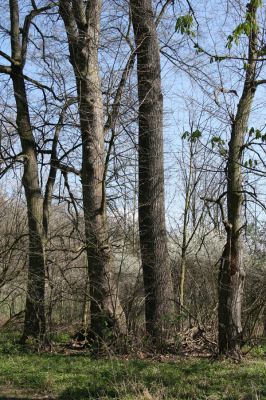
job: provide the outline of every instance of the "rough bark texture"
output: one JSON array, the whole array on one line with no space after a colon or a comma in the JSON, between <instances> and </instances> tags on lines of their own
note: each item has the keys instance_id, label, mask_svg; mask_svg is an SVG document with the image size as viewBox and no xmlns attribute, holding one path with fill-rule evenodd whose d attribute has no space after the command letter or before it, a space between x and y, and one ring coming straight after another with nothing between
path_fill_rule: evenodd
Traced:
<instances>
[{"instance_id":1,"label":"rough bark texture","mask_svg":"<svg viewBox=\"0 0 266 400\"><path fill-rule=\"evenodd\" d=\"M219 336L219 353L224 354L235 355L239 354L242 341L241 308L245 274L243 263L242 237L243 223L242 211L243 205L243 186L242 169L241 165L243 161L242 155L245 135L248 125L248 121L256 88L256 61L257 56L256 49L257 40L256 23L256 15L257 7L250 2L248 11L252 19L253 25L249 39L249 58L243 91L238 106L237 112L232 125L227 168L227 221L224 221L227 233L227 239L221 261L219 275L219 301L218 314L219 326L218 330Z\"/></svg>"},{"instance_id":2,"label":"rough bark texture","mask_svg":"<svg viewBox=\"0 0 266 400\"><path fill-rule=\"evenodd\" d=\"M17 121L18 131L20 136L23 154L25 155L23 182L27 204L29 235L29 262L28 273L27 296L25 312L24 337L32 336L36 337L44 335L45 331L44 295L45 289L45 268L43 242L42 215L42 211L43 201L39 184L37 159L35 151L34 140L30 125L25 88L21 72L13 67L12 76L17 107Z\"/></svg>"},{"instance_id":3,"label":"rough bark texture","mask_svg":"<svg viewBox=\"0 0 266 400\"><path fill-rule=\"evenodd\" d=\"M76 79L78 96L82 141L82 181L85 228L89 274L91 323L90 330L96 337L103 337L107 326L115 325L119 333L126 333L126 323L125 316L119 301L117 287L112 269L110 249L108 241L104 174L105 164L104 132L103 117L103 108L98 59L98 47L99 43L101 0L92 0L88 2L74 1L60 1L60 12L65 24L68 37L70 56L70 60L73 67Z\"/></svg>"},{"instance_id":4,"label":"rough bark texture","mask_svg":"<svg viewBox=\"0 0 266 400\"><path fill-rule=\"evenodd\" d=\"M35 142L30 121L30 117L23 73L24 60L23 47L20 43L19 18L19 12L17 0L10 0L11 32L11 46L12 52L11 77L15 96L17 111L17 128L21 143L22 150L24 157L24 170L22 182L24 187L27 205L28 224L29 234L29 255L28 278L24 330L22 340L23 342L30 336L38 338L42 338L45 332L44 291L45 293L45 262L43 242L42 208L43 202L39 180L37 159Z\"/></svg>"},{"instance_id":5,"label":"rough bark texture","mask_svg":"<svg viewBox=\"0 0 266 400\"><path fill-rule=\"evenodd\" d=\"M142 264L146 299L145 304L146 328L148 333L157 340L164 340L169 334L170 320L174 311L173 302L173 289L170 266L170 261L167 249L167 241L165 221L164 188L163 145L163 99L161 87L161 75L159 47L151 0L130 0L137 53L138 94L139 100L139 226Z\"/></svg>"}]
</instances>

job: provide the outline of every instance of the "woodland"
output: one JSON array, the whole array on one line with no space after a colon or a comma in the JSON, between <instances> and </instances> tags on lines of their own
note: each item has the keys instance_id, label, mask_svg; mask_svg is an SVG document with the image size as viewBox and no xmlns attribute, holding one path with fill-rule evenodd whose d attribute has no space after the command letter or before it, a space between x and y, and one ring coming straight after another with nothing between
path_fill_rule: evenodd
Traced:
<instances>
[{"instance_id":1,"label":"woodland","mask_svg":"<svg viewBox=\"0 0 266 400\"><path fill-rule=\"evenodd\" d=\"M265 240L266 226L266 126L265 122L266 56L266 2L262 0L201 0L0 0L0 379L0 399L132 399L145 400L180 399L239 400L266 399L266 244Z\"/></svg>"}]
</instances>

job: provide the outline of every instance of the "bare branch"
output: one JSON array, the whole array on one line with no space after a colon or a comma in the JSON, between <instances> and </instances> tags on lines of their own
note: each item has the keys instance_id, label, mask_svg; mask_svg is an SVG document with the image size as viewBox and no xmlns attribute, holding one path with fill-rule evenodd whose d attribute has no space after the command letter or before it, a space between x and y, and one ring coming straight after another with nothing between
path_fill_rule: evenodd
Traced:
<instances>
[{"instance_id":1,"label":"bare branch","mask_svg":"<svg viewBox=\"0 0 266 400\"><path fill-rule=\"evenodd\" d=\"M156 28L158 26L167 8L172 2L172 0L167 0L165 4L163 6L155 21Z\"/></svg>"},{"instance_id":2,"label":"bare branch","mask_svg":"<svg viewBox=\"0 0 266 400\"><path fill-rule=\"evenodd\" d=\"M11 67L2 65L0 65L0 73L2 73L10 75L11 73Z\"/></svg>"},{"instance_id":3,"label":"bare branch","mask_svg":"<svg viewBox=\"0 0 266 400\"><path fill-rule=\"evenodd\" d=\"M259 80L255 81L255 85L258 86L262 84L266 84L266 79L261 79L263 80Z\"/></svg>"},{"instance_id":4,"label":"bare branch","mask_svg":"<svg viewBox=\"0 0 266 400\"><path fill-rule=\"evenodd\" d=\"M9 55L4 52L0 50L0 56L1 56L11 63L14 63L14 61Z\"/></svg>"},{"instance_id":5,"label":"bare branch","mask_svg":"<svg viewBox=\"0 0 266 400\"><path fill-rule=\"evenodd\" d=\"M50 87L41 83L34 79L24 74L23 76L25 80L32 83L33 84L37 87L41 89L43 89L48 91L53 94L54 99L59 101L63 101L64 99L63 97L59 97L55 94L54 90Z\"/></svg>"},{"instance_id":6,"label":"bare branch","mask_svg":"<svg viewBox=\"0 0 266 400\"><path fill-rule=\"evenodd\" d=\"M57 147L61 130L62 129L66 111L68 107L72 104L74 100L70 98L65 104L61 112L56 126L52 145L50 163L50 169L49 174L46 185L44 198L43 205L43 220L44 232L47 237L48 232L49 214L49 210L51 205L53 189L54 187L57 171L58 166L57 151Z\"/></svg>"},{"instance_id":7,"label":"bare branch","mask_svg":"<svg viewBox=\"0 0 266 400\"><path fill-rule=\"evenodd\" d=\"M20 62L21 60L21 50L19 34L20 33L19 22L19 12L18 1L16 0L11 0L9 1L10 9L11 29L11 39L12 59L16 62Z\"/></svg>"},{"instance_id":8,"label":"bare branch","mask_svg":"<svg viewBox=\"0 0 266 400\"><path fill-rule=\"evenodd\" d=\"M133 68L136 54L135 50L134 52L130 54L129 58L123 71L120 82L117 89L114 101L112 105L112 109L108 116L107 120L104 127L104 133L106 134L109 129L113 129L115 125L119 112L119 107L120 109L122 95L127 81L127 79L130 73Z\"/></svg>"},{"instance_id":9,"label":"bare branch","mask_svg":"<svg viewBox=\"0 0 266 400\"><path fill-rule=\"evenodd\" d=\"M24 65L26 60L27 47L28 41L29 31L31 24L32 20L37 16L44 12L49 10L56 6L52 3L40 8L39 9L35 8L25 17L24 24L22 30L22 40L21 53L22 65Z\"/></svg>"}]
</instances>

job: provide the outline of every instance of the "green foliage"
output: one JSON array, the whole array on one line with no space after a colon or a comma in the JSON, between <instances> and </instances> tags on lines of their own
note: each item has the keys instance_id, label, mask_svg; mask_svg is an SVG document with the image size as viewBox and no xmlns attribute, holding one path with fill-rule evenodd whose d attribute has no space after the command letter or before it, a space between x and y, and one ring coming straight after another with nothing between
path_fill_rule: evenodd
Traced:
<instances>
[{"instance_id":1,"label":"green foliage","mask_svg":"<svg viewBox=\"0 0 266 400\"><path fill-rule=\"evenodd\" d=\"M57 332L52 335L51 340L56 343L65 344L69 343L69 342L71 338L70 334L67 332Z\"/></svg>"},{"instance_id":2,"label":"green foliage","mask_svg":"<svg viewBox=\"0 0 266 400\"><path fill-rule=\"evenodd\" d=\"M252 9L256 9L262 6L262 0L251 0L247 5L247 10L245 18L245 21L239 24L227 38L227 39L226 47L230 50L234 42L237 46L239 43L240 38L243 34L247 37L249 37L252 32L257 32L259 28L253 15L253 11L250 10Z\"/></svg>"},{"instance_id":3,"label":"green foliage","mask_svg":"<svg viewBox=\"0 0 266 400\"><path fill-rule=\"evenodd\" d=\"M225 141L218 136L213 136L211 140L212 147L213 147L218 144L223 145L225 144Z\"/></svg>"},{"instance_id":4,"label":"green foliage","mask_svg":"<svg viewBox=\"0 0 266 400\"><path fill-rule=\"evenodd\" d=\"M255 136L253 137L257 140L261 139L262 142L266 142L266 133L263 134L260 129L256 129L253 127L251 127L248 133L250 137Z\"/></svg>"},{"instance_id":5,"label":"green foliage","mask_svg":"<svg viewBox=\"0 0 266 400\"><path fill-rule=\"evenodd\" d=\"M193 17L191 14L187 14L177 18L175 29L176 32L183 34L189 35L191 36L195 36L195 34L192 29L193 27Z\"/></svg>"},{"instance_id":6,"label":"green foliage","mask_svg":"<svg viewBox=\"0 0 266 400\"><path fill-rule=\"evenodd\" d=\"M20 346L18 343L21 335L19 332L9 333L11 332L2 332L0 335L0 354L13 355L18 354L27 350L24 346Z\"/></svg>"},{"instance_id":7,"label":"green foliage","mask_svg":"<svg viewBox=\"0 0 266 400\"><path fill-rule=\"evenodd\" d=\"M225 141L219 136L214 136L211 138L211 142L212 148L217 147L221 156L224 157L226 157L228 153L228 151L225 146Z\"/></svg>"},{"instance_id":8,"label":"green foliage","mask_svg":"<svg viewBox=\"0 0 266 400\"><path fill-rule=\"evenodd\" d=\"M252 139L254 139L262 142L266 142L266 133L264 133L260 130L253 127L251 127L248 131L247 129L248 136ZM245 161L243 165L247 168L254 168L258 165L258 161L255 159L250 158L246 160Z\"/></svg>"},{"instance_id":9,"label":"green foliage","mask_svg":"<svg viewBox=\"0 0 266 400\"><path fill-rule=\"evenodd\" d=\"M210 63L223 61L224 60L228 57L224 56L213 56L211 57L210 58Z\"/></svg>"},{"instance_id":10,"label":"green foliage","mask_svg":"<svg viewBox=\"0 0 266 400\"><path fill-rule=\"evenodd\" d=\"M256 160L250 159L246 160L244 163L244 167L247 167L252 168L257 166L258 165L258 161L255 159Z\"/></svg>"},{"instance_id":11,"label":"green foliage","mask_svg":"<svg viewBox=\"0 0 266 400\"><path fill-rule=\"evenodd\" d=\"M263 344L256 346L251 350L251 352L252 356L257 357L261 357L261 358L266 356L266 344L262 345Z\"/></svg>"},{"instance_id":12,"label":"green foliage","mask_svg":"<svg viewBox=\"0 0 266 400\"><path fill-rule=\"evenodd\" d=\"M246 22L239 24L234 30L232 34L228 36L227 41L226 47L231 50L233 42L237 45L239 44L239 40L241 35L246 34L244 35L249 36L251 32L252 26L252 24L247 21Z\"/></svg>"},{"instance_id":13,"label":"green foliage","mask_svg":"<svg viewBox=\"0 0 266 400\"><path fill-rule=\"evenodd\" d=\"M188 140L188 141L193 143L197 141L202 135L202 132L198 129L193 132L191 132L185 131L181 137L183 139Z\"/></svg>"}]
</instances>

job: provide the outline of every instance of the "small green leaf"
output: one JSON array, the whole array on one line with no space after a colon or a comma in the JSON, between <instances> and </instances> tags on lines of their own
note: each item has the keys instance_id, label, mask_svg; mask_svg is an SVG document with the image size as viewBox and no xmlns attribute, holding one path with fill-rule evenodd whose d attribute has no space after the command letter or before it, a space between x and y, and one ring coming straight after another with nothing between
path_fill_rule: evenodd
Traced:
<instances>
[{"instance_id":1,"label":"small green leaf","mask_svg":"<svg viewBox=\"0 0 266 400\"><path fill-rule=\"evenodd\" d=\"M187 139L190 135L191 134L187 131L185 131L181 137L183 139Z\"/></svg>"},{"instance_id":2,"label":"small green leaf","mask_svg":"<svg viewBox=\"0 0 266 400\"><path fill-rule=\"evenodd\" d=\"M194 36L194 32L192 31L193 21L193 17L191 14L187 14L177 18L175 29L176 32L189 35Z\"/></svg>"},{"instance_id":3,"label":"small green leaf","mask_svg":"<svg viewBox=\"0 0 266 400\"><path fill-rule=\"evenodd\" d=\"M191 135L191 141L193 141L193 142L200 138L202 135L201 131L199 131L198 129L194 131Z\"/></svg>"},{"instance_id":4,"label":"small green leaf","mask_svg":"<svg viewBox=\"0 0 266 400\"><path fill-rule=\"evenodd\" d=\"M249 136L252 136L253 135L255 131L254 127L251 127L249 131Z\"/></svg>"},{"instance_id":5,"label":"small green leaf","mask_svg":"<svg viewBox=\"0 0 266 400\"><path fill-rule=\"evenodd\" d=\"M197 54L204 52L203 51L203 49L197 44L199 43L195 43L194 46L195 49Z\"/></svg>"},{"instance_id":6,"label":"small green leaf","mask_svg":"<svg viewBox=\"0 0 266 400\"><path fill-rule=\"evenodd\" d=\"M181 137L182 139L186 139L191 142L195 142L196 141L202 136L202 132L197 129L196 131L195 129L195 131L191 133L187 131L185 131Z\"/></svg>"}]
</instances>

